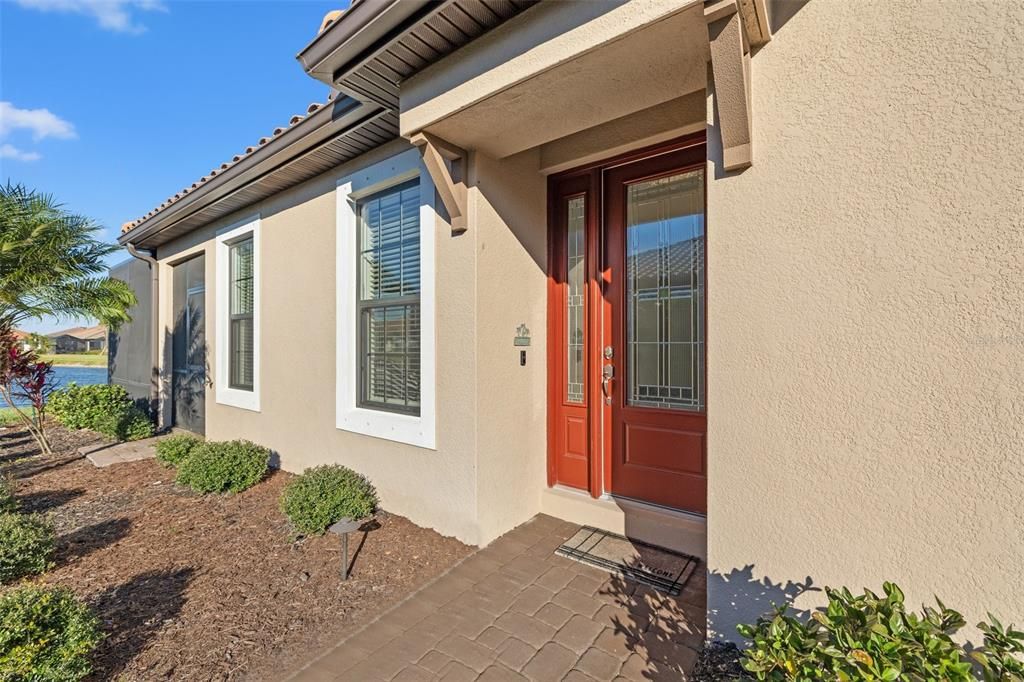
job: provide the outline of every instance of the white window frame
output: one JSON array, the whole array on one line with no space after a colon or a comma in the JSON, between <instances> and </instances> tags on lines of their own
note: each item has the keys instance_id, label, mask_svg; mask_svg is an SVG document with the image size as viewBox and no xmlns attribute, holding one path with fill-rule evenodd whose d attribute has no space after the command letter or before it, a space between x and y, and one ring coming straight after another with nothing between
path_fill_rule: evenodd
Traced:
<instances>
[{"instance_id":1,"label":"white window frame","mask_svg":"<svg viewBox=\"0 0 1024 682\"><path fill-rule=\"evenodd\" d=\"M258 214L217 231L215 241L216 277L216 369L215 398L217 403L256 412L260 412L260 290L262 264L260 258L260 217ZM229 376L230 335L229 328L230 306L230 246L251 234L253 250L253 382L251 391L231 387Z\"/></svg>"},{"instance_id":2,"label":"white window frame","mask_svg":"<svg viewBox=\"0 0 1024 682\"><path fill-rule=\"evenodd\" d=\"M337 212L336 227L337 258L336 263L336 424L338 429L436 450L436 407L435 262L436 232L435 188L418 152L414 148L340 179L336 189ZM421 263L420 286L420 358L421 378L420 411L418 416L358 406L359 375L357 301L358 225L357 202L366 197L416 178L420 181L420 255Z\"/></svg>"}]
</instances>

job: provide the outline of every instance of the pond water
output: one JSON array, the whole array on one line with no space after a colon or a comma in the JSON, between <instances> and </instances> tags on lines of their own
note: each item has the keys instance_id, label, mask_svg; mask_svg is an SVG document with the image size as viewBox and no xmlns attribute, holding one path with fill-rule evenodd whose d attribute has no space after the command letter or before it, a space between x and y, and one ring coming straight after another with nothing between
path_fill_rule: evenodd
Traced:
<instances>
[{"instance_id":1,"label":"pond water","mask_svg":"<svg viewBox=\"0 0 1024 682\"><path fill-rule=\"evenodd\" d=\"M54 369L57 385L61 387L69 383L73 382L79 385L104 384L107 383L107 367L100 367L55 366ZM2 398L0 398L0 407L4 407L8 406L7 402ZM17 400L15 404L28 404L23 400Z\"/></svg>"}]
</instances>

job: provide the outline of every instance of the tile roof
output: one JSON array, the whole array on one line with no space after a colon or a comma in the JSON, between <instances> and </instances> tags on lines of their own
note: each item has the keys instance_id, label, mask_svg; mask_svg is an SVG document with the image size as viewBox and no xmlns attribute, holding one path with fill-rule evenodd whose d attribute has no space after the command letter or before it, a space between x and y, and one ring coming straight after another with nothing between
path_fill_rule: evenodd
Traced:
<instances>
[{"instance_id":1,"label":"tile roof","mask_svg":"<svg viewBox=\"0 0 1024 682\"><path fill-rule=\"evenodd\" d=\"M85 340L101 338L105 338L107 331L106 327L102 325L96 325L91 327L83 327L79 326L46 334L47 337L52 338L63 336L70 336L78 339Z\"/></svg>"},{"instance_id":2,"label":"tile roof","mask_svg":"<svg viewBox=\"0 0 1024 682\"><path fill-rule=\"evenodd\" d=\"M247 147L241 154L237 154L229 161L224 162L217 168L213 169L190 186L181 190L144 215L132 221L123 223L121 227L121 234L126 233L194 191L216 176L223 173L240 161L246 158L277 136L299 124L321 108L334 101L336 96L333 92L324 103L314 102L309 104L305 114L296 114L291 117L287 125L275 128L271 135L261 138L256 145Z\"/></svg>"}]
</instances>

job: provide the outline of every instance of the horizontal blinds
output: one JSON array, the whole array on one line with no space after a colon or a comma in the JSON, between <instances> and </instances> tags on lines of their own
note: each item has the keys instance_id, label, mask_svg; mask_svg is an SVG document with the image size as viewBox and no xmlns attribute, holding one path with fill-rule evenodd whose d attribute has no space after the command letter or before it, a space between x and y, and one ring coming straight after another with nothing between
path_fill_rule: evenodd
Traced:
<instances>
[{"instance_id":1,"label":"horizontal blinds","mask_svg":"<svg viewBox=\"0 0 1024 682\"><path fill-rule=\"evenodd\" d=\"M359 206L359 278L361 403L384 409L418 413L420 402L420 219L419 183L416 179L363 200Z\"/></svg>"}]
</instances>

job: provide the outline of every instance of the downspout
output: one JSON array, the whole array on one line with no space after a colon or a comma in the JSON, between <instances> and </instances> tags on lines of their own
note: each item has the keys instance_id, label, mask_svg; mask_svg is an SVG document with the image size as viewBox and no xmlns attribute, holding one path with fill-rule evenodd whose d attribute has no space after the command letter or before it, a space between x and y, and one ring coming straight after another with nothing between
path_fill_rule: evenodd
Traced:
<instances>
[{"instance_id":1,"label":"downspout","mask_svg":"<svg viewBox=\"0 0 1024 682\"><path fill-rule=\"evenodd\" d=\"M162 417L159 410L160 384L159 341L159 265L155 255L155 250L141 250L136 248L134 244L129 242L124 245L130 255L147 263L151 274L151 338L150 342L151 364L150 399L150 413L157 420L158 428Z\"/></svg>"}]
</instances>

